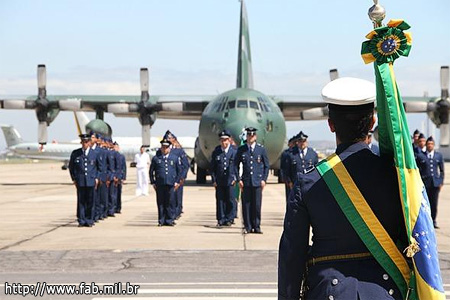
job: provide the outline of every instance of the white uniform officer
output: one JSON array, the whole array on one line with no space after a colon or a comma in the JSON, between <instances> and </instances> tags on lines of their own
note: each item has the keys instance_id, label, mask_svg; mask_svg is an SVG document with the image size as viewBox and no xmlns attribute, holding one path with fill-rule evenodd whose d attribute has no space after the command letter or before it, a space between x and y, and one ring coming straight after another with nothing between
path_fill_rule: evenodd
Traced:
<instances>
[{"instance_id":1,"label":"white uniform officer","mask_svg":"<svg viewBox=\"0 0 450 300\"><path fill-rule=\"evenodd\" d=\"M150 158L147 152L145 152L145 147L141 145L140 152L141 153L136 154L134 158L134 162L136 163L137 176L136 189L135 195L138 196L142 195L146 196L148 195L149 173L148 169L150 165Z\"/></svg>"}]
</instances>

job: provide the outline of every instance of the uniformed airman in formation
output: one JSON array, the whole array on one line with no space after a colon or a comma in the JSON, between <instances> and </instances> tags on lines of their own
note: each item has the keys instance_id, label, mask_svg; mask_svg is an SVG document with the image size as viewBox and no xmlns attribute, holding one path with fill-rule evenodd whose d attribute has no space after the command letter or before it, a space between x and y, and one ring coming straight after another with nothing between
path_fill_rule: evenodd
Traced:
<instances>
[{"instance_id":1,"label":"uniformed airman in formation","mask_svg":"<svg viewBox=\"0 0 450 300\"><path fill-rule=\"evenodd\" d=\"M438 229L439 227L436 220L439 193L442 188L444 180L444 162L442 154L435 150L435 143L432 135L425 140L425 135L416 130L413 136L413 148L415 153L416 163L420 172L422 180L426 189L427 195L430 203L431 215L433 222L434 228Z\"/></svg>"},{"instance_id":2,"label":"uniformed airman in formation","mask_svg":"<svg viewBox=\"0 0 450 300\"><path fill-rule=\"evenodd\" d=\"M171 142L170 146L172 154L178 156L180 161L181 166L180 185L175 191L175 204L176 202L175 218L178 220L183 212L183 190L184 185L189 169L190 164L186 154L182 146L178 141L176 136L171 132L168 129L163 137Z\"/></svg>"},{"instance_id":3,"label":"uniformed airman in formation","mask_svg":"<svg viewBox=\"0 0 450 300\"><path fill-rule=\"evenodd\" d=\"M214 150L212 154L210 168L212 181L215 188L216 204L216 211L217 227L228 226L232 225L237 215L237 205L234 187L237 181L237 173L235 163L235 159L237 151L235 147L231 143L231 134L227 129L219 133L220 143Z\"/></svg>"},{"instance_id":4,"label":"uniformed airman in formation","mask_svg":"<svg viewBox=\"0 0 450 300\"><path fill-rule=\"evenodd\" d=\"M286 204L290 192L293 186L299 172L303 174L314 167L318 162L318 156L316 152L310 147L308 147L307 136L302 130L299 133L290 139L288 144L289 148L284 151L281 157L280 165L282 178L285 184L286 200Z\"/></svg>"},{"instance_id":5,"label":"uniformed airman in formation","mask_svg":"<svg viewBox=\"0 0 450 300\"><path fill-rule=\"evenodd\" d=\"M160 142L161 146L160 149L152 159L149 173L150 177L150 181L156 192L158 215L158 226L174 226L178 214L177 199L176 192L179 188L184 175L180 157L177 152L173 150L171 141L164 137Z\"/></svg>"},{"instance_id":6,"label":"uniformed airman in formation","mask_svg":"<svg viewBox=\"0 0 450 300\"><path fill-rule=\"evenodd\" d=\"M113 217L115 213L121 213L121 186L126 178L126 166L125 157L119 153L119 147L113 143L111 139L94 132L80 135L82 147L73 151L70 158L69 167L70 175L77 189L77 219L80 227L84 226L91 227L98 221L103 219L109 216Z\"/></svg>"},{"instance_id":7,"label":"uniformed airman in formation","mask_svg":"<svg viewBox=\"0 0 450 300\"><path fill-rule=\"evenodd\" d=\"M262 192L266 184L269 172L269 160L265 148L256 142L257 138L257 128L249 127L245 129L246 131L246 143L238 148L235 161L236 174L242 193L242 207L244 227L244 234L249 233L263 234L260 227L261 219ZM242 167L242 176L240 176L241 172L240 173Z\"/></svg>"},{"instance_id":8,"label":"uniformed airman in formation","mask_svg":"<svg viewBox=\"0 0 450 300\"><path fill-rule=\"evenodd\" d=\"M293 148L296 144L296 141L297 135L295 135L288 140L288 148L283 151L280 158L280 171L279 175L281 179L281 180L285 185L285 192L286 204L291 190L291 186L288 177L288 170L287 168L288 158L292 152Z\"/></svg>"}]
</instances>

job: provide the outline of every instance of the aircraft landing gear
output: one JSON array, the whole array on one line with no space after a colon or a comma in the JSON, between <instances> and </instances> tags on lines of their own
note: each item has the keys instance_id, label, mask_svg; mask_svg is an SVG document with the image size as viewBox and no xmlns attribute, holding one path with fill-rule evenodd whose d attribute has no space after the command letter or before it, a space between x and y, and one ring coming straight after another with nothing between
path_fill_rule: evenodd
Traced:
<instances>
[{"instance_id":1,"label":"aircraft landing gear","mask_svg":"<svg viewBox=\"0 0 450 300\"><path fill-rule=\"evenodd\" d=\"M201 168L197 165L196 182L198 184L206 184L206 180L207 170L202 168Z\"/></svg>"}]
</instances>

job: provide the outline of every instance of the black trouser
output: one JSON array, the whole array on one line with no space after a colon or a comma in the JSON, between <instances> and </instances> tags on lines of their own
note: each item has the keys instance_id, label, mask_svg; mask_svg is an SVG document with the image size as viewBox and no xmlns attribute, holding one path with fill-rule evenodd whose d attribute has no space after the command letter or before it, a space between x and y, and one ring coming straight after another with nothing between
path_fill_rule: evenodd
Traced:
<instances>
[{"instance_id":1,"label":"black trouser","mask_svg":"<svg viewBox=\"0 0 450 300\"><path fill-rule=\"evenodd\" d=\"M253 229L260 229L261 214L262 198L262 187L245 187L245 185L243 189L242 202L242 208L243 212L244 224L245 229L249 232Z\"/></svg>"},{"instance_id":2,"label":"black trouser","mask_svg":"<svg viewBox=\"0 0 450 300\"><path fill-rule=\"evenodd\" d=\"M440 189L441 188L432 186L433 187L426 187L426 190L430 204L431 214L432 219L434 224L436 224L437 209L438 203L438 198L440 190Z\"/></svg>"},{"instance_id":3,"label":"black trouser","mask_svg":"<svg viewBox=\"0 0 450 300\"><path fill-rule=\"evenodd\" d=\"M109 189L108 202L107 211L107 215L111 216L115 214L116 207L117 201L117 187L114 183L114 181L110 181Z\"/></svg>"},{"instance_id":4,"label":"black trouser","mask_svg":"<svg viewBox=\"0 0 450 300\"><path fill-rule=\"evenodd\" d=\"M122 203L121 199L122 191L122 184L118 184L117 189L117 198L115 212L120 213L122 208Z\"/></svg>"},{"instance_id":5,"label":"black trouser","mask_svg":"<svg viewBox=\"0 0 450 300\"><path fill-rule=\"evenodd\" d=\"M235 203L234 196L234 186L217 186L215 196L216 194L216 218L219 225L223 225L234 220L234 212L235 206L232 204Z\"/></svg>"},{"instance_id":6,"label":"black trouser","mask_svg":"<svg viewBox=\"0 0 450 300\"><path fill-rule=\"evenodd\" d=\"M180 185L178 189L175 191L174 192L176 204L175 203L176 207L175 216L176 217L180 216L183 208L183 185Z\"/></svg>"},{"instance_id":7,"label":"black trouser","mask_svg":"<svg viewBox=\"0 0 450 300\"><path fill-rule=\"evenodd\" d=\"M88 187L81 187L77 186L77 217L79 225L92 225L94 222L94 198L95 188L94 186Z\"/></svg>"},{"instance_id":8,"label":"black trouser","mask_svg":"<svg viewBox=\"0 0 450 300\"><path fill-rule=\"evenodd\" d=\"M176 203L174 191L174 186L170 185L157 185L156 188L157 199L158 217L158 223L162 225L169 225L173 223L176 216L175 214L176 210Z\"/></svg>"},{"instance_id":9,"label":"black trouser","mask_svg":"<svg viewBox=\"0 0 450 300\"><path fill-rule=\"evenodd\" d=\"M97 190L99 194L99 202L98 217L101 218L106 218L108 213L108 207L109 191L107 185L106 187L106 182L101 181L99 186Z\"/></svg>"}]
</instances>

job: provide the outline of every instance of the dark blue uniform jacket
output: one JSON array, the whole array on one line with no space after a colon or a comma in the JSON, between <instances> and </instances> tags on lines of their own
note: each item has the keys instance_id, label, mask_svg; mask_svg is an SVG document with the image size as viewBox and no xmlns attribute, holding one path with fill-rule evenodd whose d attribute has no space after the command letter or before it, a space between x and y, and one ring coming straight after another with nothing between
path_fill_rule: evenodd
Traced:
<instances>
[{"instance_id":1,"label":"dark blue uniform jacket","mask_svg":"<svg viewBox=\"0 0 450 300\"><path fill-rule=\"evenodd\" d=\"M73 151L70 158L69 165L69 170L71 177L72 181L76 181L77 186L82 187L90 187L95 186L95 179L98 179L99 172L98 172L100 164L98 159L97 152L90 149L87 156L83 154L82 147Z\"/></svg>"},{"instance_id":2,"label":"dark blue uniform jacket","mask_svg":"<svg viewBox=\"0 0 450 300\"><path fill-rule=\"evenodd\" d=\"M108 149L106 149L107 163L107 180L109 181L113 181L115 176L116 178L117 176L117 169L118 163L116 153L116 151Z\"/></svg>"},{"instance_id":3,"label":"dark blue uniform jacket","mask_svg":"<svg viewBox=\"0 0 450 300\"><path fill-rule=\"evenodd\" d=\"M237 180L235 162L235 158L237 150L231 146L229 148L227 153L223 152L220 145L215 148L212 154L210 167L211 171L212 181L219 186L228 186L232 185L232 182Z\"/></svg>"},{"instance_id":4,"label":"dark blue uniform jacket","mask_svg":"<svg viewBox=\"0 0 450 300\"><path fill-rule=\"evenodd\" d=\"M302 173L306 173L307 171L312 169L318 162L318 155L313 149L308 147L305 157L302 158L300 155L300 149L297 147L293 147L292 151L288 154L290 154L287 158L286 169L287 167L287 178L288 182L295 182L298 172Z\"/></svg>"},{"instance_id":5,"label":"dark blue uniform jacket","mask_svg":"<svg viewBox=\"0 0 450 300\"><path fill-rule=\"evenodd\" d=\"M433 158L429 158L427 152L422 152L416 156L416 161L418 165L424 185L427 187L438 187L443 184L444 178L444 161L441 153L434 151L434 155Z\"/></svg>"},{"instance_id":6,"label":"dark blue uniform jacket","mask_svg":"<svg viewBox=\"0 0 450 300\"><path fill-rule=\"evenodd\" d=\"M326 256L369 252L341 210L332 194L316 169L306 174L299 174L290 197L284 223L284 229L279 248L278 289L279 299L299 299L300 283L305 272L305 267L308 259ZM394 242L406 240L406 231L403 219L396 173L392 162L388 162L373 153L364 142L350 145L340 144L336 151L371 208ZM307 299L337 299L355 300L360 299L392 299L387 292L392 289L394 299L402 299L392 279L386 278L384 269L372 258L368 259L339 262L334 261L319 263L308 268L307 282L309 290ZM312 246L309 248L310 226L312 227Z\"/></svg>"},{"instance_id":7,"label":"dark blue uniform jacket","mask_svg":"<svg viewBox=\"0 0 450 300\"><path fill-rule=\"evenodd\" d=\"M237 172L237 175L239 175L239 166L241 162L242 164L243 171L241 179L246 187L257 187L261 186L261 180L267 181L269 170L269 162L267 154L265 148L259 144L256 144L253 153L250 152L250 147L246 144L239 147L237 151L235 163Z\"/></svg>"},{"instance_id":8,"label":"dark blue uniform jacket","mask_svg":"<svg viewBox=\"0 0 450 300\"><path fill-rule=\"evenodd\" d=\"M161 152L157 153L152 159L149 172L150 176L150 180L151 184L162 185L173 185L179 182L182 177L182 169L180 160L179 156L173 154L171 150L165 159Z\"/></svg>"}]
</instances>

